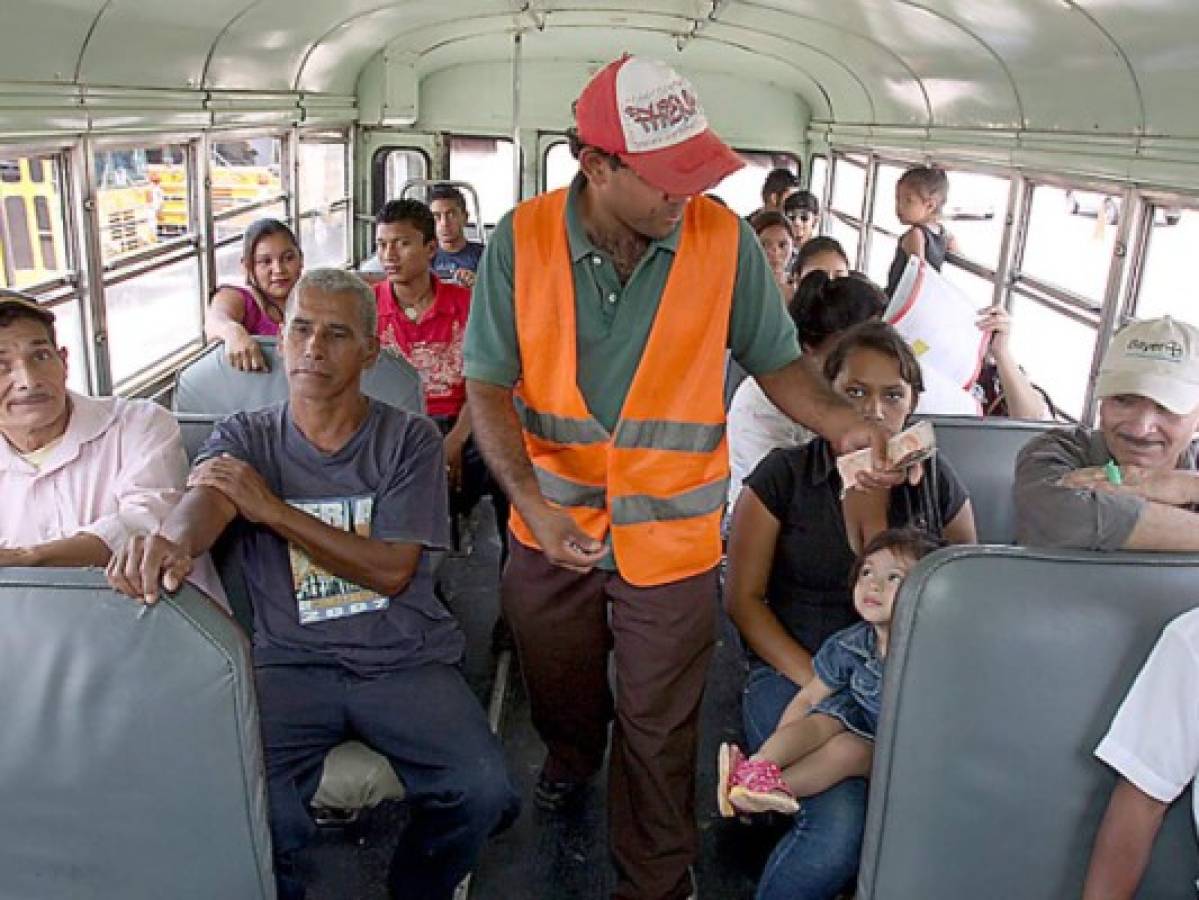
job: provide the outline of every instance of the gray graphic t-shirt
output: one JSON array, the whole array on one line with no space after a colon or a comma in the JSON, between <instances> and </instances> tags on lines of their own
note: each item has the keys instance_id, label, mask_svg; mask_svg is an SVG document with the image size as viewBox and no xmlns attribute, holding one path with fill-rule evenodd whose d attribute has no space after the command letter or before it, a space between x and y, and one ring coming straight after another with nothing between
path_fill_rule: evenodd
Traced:
<instances>
[{"instance_id":1,"label":"gray graphic t-shirt","mask_svg":"<svg viewBox=\"0 0 1199 900\"><path fill-rule=\"evenodd\" d=\"M423 544L427 549L448 547L449 535L444 462L439 432L431 421L371 400L367 419L344 447L327 455L308 442L291 421L286 404L230 417L219 424L198 455L198 461L227 453L248 463L262 474L271 490L293 506L335 527L385 541ZM268 528L238 520L236 542L254 614L255 662L260 665L325 662L338 663L364 676L430 662L457 663L465 643L456 621L435 596L428 553L423 554L419 570L403 592L386 597L323 569L301 548L290 544Z\"/></svg>"}]
</instances>

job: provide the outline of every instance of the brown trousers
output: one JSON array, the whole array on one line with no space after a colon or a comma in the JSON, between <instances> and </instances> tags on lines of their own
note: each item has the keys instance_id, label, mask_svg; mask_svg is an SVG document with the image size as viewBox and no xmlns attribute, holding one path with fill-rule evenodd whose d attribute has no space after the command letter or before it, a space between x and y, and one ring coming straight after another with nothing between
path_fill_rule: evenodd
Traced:
<instances>
[{"instance_id":1,"label":"brown trousers","mask_svg":"<svg viewBox=\"0 0 1199 900\"><path fill-rule=\"evenodd\" d=\"M692 892L689 871L698 849L695 796L698 713L715 636L716 570L654 588L635 588L614 572L597 570L582 575L550 564L542 554L513 539L503 579L502 604L515 639L535 727L548 749L546 776L555 780L588 778L602 767L609 725L615 712L608 789L609 846L618 879L613 897L622 900L681 900ZM608 681L609 651L614 659L615 704Z\"/></svg>"}]
</instances>

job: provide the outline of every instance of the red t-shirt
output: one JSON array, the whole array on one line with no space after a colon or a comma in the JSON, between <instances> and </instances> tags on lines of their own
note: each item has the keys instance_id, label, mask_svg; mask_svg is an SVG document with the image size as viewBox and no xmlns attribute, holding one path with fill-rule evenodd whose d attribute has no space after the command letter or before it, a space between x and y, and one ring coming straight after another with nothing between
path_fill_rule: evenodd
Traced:
<instances>
[{"instance_id":1,"label":"red t-shirt","mask_svg":"<svg viewBox=\"0 0 1199 900\"><path fill-rule=\"evenodd\" d=\"M434 290L434 301L417 322L411 321L394 297L390 283L385 281L373 285L377 302L378 336L383 346L392 348L404 356L418 370L424 392L428 414L432 416L456 416L466 403L463 354L463 344L471 294L468 289L452 283L442 281L430 274Z\"/></svg>"}]
</instances>

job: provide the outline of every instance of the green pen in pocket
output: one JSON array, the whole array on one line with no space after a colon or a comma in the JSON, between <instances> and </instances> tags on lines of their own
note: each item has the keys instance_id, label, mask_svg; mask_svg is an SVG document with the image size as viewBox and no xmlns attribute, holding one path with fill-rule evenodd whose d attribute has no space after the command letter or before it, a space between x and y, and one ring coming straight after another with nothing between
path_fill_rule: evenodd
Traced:
<instances>
[{"instance_id":1,"label":"green pen in pocket","mask_svg":"<svg viewBox=\"0 0 1199 900\"><path fill-rule=\"evenodd\" d=\"M1122 474L1118 465L1115 461L1109 459L1104 468L1107 480L1111 485L1119 486L1123 484Z\"/></svg>"}]
</instances>

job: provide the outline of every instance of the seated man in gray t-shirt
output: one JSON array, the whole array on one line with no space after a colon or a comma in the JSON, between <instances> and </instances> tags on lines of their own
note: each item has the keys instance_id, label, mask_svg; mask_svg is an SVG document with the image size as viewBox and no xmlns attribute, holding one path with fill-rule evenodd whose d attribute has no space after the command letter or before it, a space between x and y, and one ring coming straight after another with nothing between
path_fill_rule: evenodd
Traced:
<instances>
[{"instance_id":1,"label":"seated man in gray t-shirt","mask_svg":"<svg viewBox=\"0 0 1199 900\"><path fill-rule=\"evenodd\" d=\"M315 831L307 807L317 787L324 755L348 737L357 737L387 757L402 780L415 810L390 865L391 895L447 899L474 863L486 837L514 817L519 806L498 743L458 668L465 643L455 621L434 595L427 549L448 545L445 462L438 431L431 421L372 400L360 393L360 373L377 358L374 294L355 275L321 268L303 276L287 305L281 348L290 390L287 404L225 419L201 449L185 498L156 535L134 539L108 568L114 587L151 604L161 583L170 590L230 523L240 518L236 541L254 614L254 659L261 714L277 884L281 900L303 897L296 856Z\"/></svg>"},{"instance_id":2,"label":"seated man in gray t-shirt","mask_svg":"<svg viewBox=\"0 0 1199 900\"><path fill-rule=\"evenodd\" d=\"M1199 551L1199 444L1194 439L1199 420L1199 329L1166 317L1130 324L1115 335L1102 361L1095 392L1101 400L1099 428L1056 429L1031 440L1018 456L1015 482L1016 542L1032 546L1108 550Z\"/></svg>"}]
</instances>

